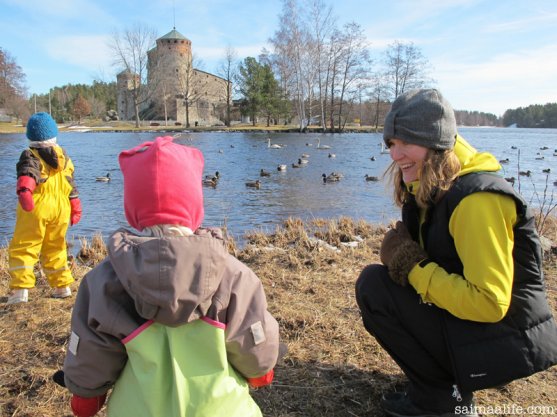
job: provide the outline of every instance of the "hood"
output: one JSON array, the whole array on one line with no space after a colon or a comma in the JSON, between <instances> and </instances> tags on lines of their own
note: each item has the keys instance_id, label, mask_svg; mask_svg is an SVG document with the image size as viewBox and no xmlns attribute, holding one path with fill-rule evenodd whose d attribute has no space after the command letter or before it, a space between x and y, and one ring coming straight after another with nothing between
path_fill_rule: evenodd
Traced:
<instances>
[{"instance_id":1,"label":"hood","mask_svg":"<svg viewBox=\"0 0 557 417\"><path fill-rule=\"evenodd\" d=\"M125 229L120 229L111 236L108 243L109 259L121 283L134 301L137 312L143 317L170 326L174 326L195 320L205 315L212 303L213 296L219 286L229 255L222 240L209 231L201 228L192 236L178 236L150 237L142 236Z\"/></svg>"},{"instance_id":2,"label":"hood","mask_svg":"<svg viewBox=\"0 0 557 417\"><path fill-rule=\"evenodd\" d=\"M455 153L459 159L461 166L459 177L474 172L494 172L500 170L501 166L495 157L491 154L487 152L479 152L473 147L463 138L459 135L457 135L454 150Z\"/></svg>"},{"instance_id":3,"label":"hood","mask_svg":"<svg viewBox=\"0 0 557 417\"><path fill-rule=\"evenodd\" d=\"M42 147L35 148L31 147L50 168L51 171L58 172L62 170L66 165L66 156L63 149L59 145L54 144Z\"/></svg>"}]
</instances>

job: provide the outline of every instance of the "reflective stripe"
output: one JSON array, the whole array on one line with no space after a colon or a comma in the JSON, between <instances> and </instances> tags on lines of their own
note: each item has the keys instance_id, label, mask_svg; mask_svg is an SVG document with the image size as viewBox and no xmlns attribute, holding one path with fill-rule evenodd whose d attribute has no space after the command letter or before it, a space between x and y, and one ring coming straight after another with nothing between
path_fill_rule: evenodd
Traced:
<instances>
[{"instance_id":1,"label":"reflective stripe","mask_svg":"<svg viewBox=\"0 0 557 417\"><path fill-rule=\"evenodd\" d=\"M8 271L12 271L24 269L32 269L35 267L33 266L19 266L17 267L12 267L8 269Z\"/></svg>"}]
</instances>

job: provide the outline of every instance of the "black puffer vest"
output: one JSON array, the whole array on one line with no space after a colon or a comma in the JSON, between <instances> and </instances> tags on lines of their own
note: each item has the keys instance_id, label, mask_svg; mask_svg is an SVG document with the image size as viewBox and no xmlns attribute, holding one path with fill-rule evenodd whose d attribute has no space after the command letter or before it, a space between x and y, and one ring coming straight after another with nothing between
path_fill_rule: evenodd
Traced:
<instances>
[{"instance_id":1,"label":"black puffer vest","mask_svg":"<svg viewBox=\"0 0 557 417\"><path fill-rule=\"evenodd\" d=\"M557 327L546 299L542 267L542 251L533 216L522 197L500 176L490 173L472 173L460 177L436 205L430 208L421 229L421 235L429 258L450 273L463 274L463 266L457 254L454 242L448 228L450 218L454 210L463 198L475 192L487 191L507 195L515 200L518 217L514 230L514 275L511 304L505 317L497 323L482 323L459 319L445 311L446 337L454 368L457 383L465 392L501 385L546 369L557 363ZM402 207L403 220L414 239L418 242L419 216L416 201L412 199Z\"/></svg>"}]
</instances>

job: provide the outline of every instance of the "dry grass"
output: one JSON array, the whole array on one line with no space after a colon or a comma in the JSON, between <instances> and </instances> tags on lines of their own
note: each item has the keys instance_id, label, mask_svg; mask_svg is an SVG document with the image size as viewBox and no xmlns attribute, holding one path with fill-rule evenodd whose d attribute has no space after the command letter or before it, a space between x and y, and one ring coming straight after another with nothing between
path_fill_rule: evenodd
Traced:
<instances>
[{"instance_id":1,"label":"dry grass","mask_svg":"<svg viewBox=\"0 0 557 417\"><path fill-rule=\"evenodd\" d=\"M229 250L254 270L263 281L271 312L279 322L282 340L288 345L289 352L277 367L275 381L272 386L254 391L253 395L266 416L281 417L308 416L370 416L381 415L378 405L381 394L404 385L404 378L396 364L363 328L354 297L354 284L363 266L378 261L379 244L384 228L344 218L333 220L317 220L305 224L296 219L291 219L270 234L254 232L246 236L247 244L240 250L232 241ZM2 416L69 416L69 394L51 382L50 377L62 364L68 336L69 322L73 299L57 300L48 298L49 289L43 279L39 278L37 288L31 291L29 304L12 306L0 305L0 348L3 354L0 369L0 408ZM477 404L485 406L554 406L557 411L557 367L497 389L485 390L477 393ZM71 263L77 281L104 256L104 243L97 235L91 242L82 241L83 250ZM545 260L548 294L553 310L557 309L557 254L548 253ZM7 271L7 251L3 248L0 252L0 290L5 295L9 279ZM549 231L554 238L557 228L554 221ZM359 240L363 241L356 247L342 245Z\"/></svg>"}]
</instances>

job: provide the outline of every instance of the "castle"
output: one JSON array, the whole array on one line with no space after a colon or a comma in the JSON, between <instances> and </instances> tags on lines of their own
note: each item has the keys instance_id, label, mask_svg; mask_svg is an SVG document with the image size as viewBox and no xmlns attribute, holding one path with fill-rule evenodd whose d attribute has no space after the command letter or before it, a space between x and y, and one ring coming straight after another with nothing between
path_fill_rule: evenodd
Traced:
<instances>
[{"instance_id":1,"label":"castle","mask_svg":"<svg viewBox=\"0 0 557 417\"><path fill-rule=\"evenodd\" d=\"M156 120L171 120L178 124L193 126L222 125L225 119L226 107L227 89L231 89L231 84L221 77L193 68L191 42L174 28L170 32L156 40L156 46L148 51L147 58L148 84L146 90L150 97L141 106L141 119ZM121 120L133 120L135 116L133 98L132 94L134 83L139 83L139 75L123 71L117 75L117 93L118 115Z\"/></svg>"}]
</instances>

